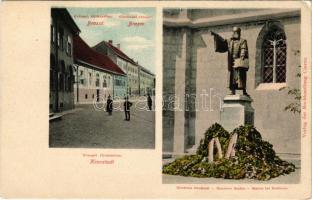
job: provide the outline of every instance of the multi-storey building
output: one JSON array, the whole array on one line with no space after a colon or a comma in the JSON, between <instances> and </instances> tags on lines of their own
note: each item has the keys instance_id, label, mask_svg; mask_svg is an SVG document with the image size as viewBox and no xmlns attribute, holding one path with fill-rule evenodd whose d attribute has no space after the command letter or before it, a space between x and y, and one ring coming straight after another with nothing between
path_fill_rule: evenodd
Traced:
<instances>
[{"instance_id":1,"label":"multi-storey building","mask_svg":"<svg viewBox=\"0 0 312 200\"><path fill-rule=\"evenodd\" d=\"M126 94L125 81L126 83L126 74L107 56L96 51L89 47L87 43L78 36L74 37L74 49L75 73L76 79L74 87L75 91L75 103L83 104L86 103L102 102L107 99L109 95L115 98L118 97L124 97Z\"/></svg>"},{"instance_id":2,"label":"multi-storey building","mask_svg":"<svg viewBox=\"0 0 312 200\"><path fill-rule=\"evenodd\" d=\"M74 62L72 50L73 46L72 42L74 36L79 34L80 30L66 9L60 8L51 8L51 33L50 56L50 95L49 93L50 105L49 103L50 112L59 112L65 110L74 108L74 102L73 83L74 79L73 72L73 66Z\"/></svg>"},{"instance_id":3,"label":"multi-storey building","mask_svg":"<svg viewBox=\"0 0 312 200\"><path fill-rule=\"evenodd\" d=\"M111 58L113 62L119 66L127 75L127 80L126 85L127 91L127 95L133 96L134 95L139 95L139 67L137 63L132 59L127 56L121 49L119 44L117 44L117 47L113 45L113 41L109 40L108 42L104 41L101 42L94 46L93 49Z\"/></svg>"},{"instance_id":4,"label":"multi-storey building","mask_svg":"<svg viewBox=\"0 0 312 200\"><path fill-rule=\"evenodd\" d=\"M139 80L140 95L146 96L147 94L154 95L155 91L155 75L151 72L145 68L141 66L138 67L140 67Z\"/></svg>"},{"instance_id":5,"label":"multi-storey building","mask_svg":"<svg viewBox=\"0 0 312 200\"><path fill-rule=\"evenodd\" d=\"M128 94L133 96L134 95L139 95L139 68L137 64L128 63L128 68L127 72L128 78Z\"/></svg>"}]
</instances>

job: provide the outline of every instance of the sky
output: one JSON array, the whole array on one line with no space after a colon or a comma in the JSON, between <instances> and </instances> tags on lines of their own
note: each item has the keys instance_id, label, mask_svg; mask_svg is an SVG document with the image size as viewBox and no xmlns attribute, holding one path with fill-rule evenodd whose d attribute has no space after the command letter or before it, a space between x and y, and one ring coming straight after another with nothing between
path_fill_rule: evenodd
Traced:
<instances>
[{"instance_id":1,"label":"sky","mask_svg":"<svg viewBox=\"0 0 312 200\"><path fill-rule=\"evenodd\" d=\"M154 8L68 8L69 12L81 31L80 37L91 47L104 40L106 41L113 40L113 45L121 44L121 50L134 60L139 62L139 64L154 73L155 71L155 16L156 12ZM136 25L128 25L133 22Z\"/></svg>"}]
</instances>

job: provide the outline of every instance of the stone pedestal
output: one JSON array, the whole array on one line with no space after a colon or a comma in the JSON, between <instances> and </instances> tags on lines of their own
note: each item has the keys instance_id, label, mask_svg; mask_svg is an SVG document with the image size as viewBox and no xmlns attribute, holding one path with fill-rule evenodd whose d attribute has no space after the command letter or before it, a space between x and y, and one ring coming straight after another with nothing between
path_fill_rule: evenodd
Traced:
<instances>
[{"instance_id":1,"label":"stone pedestal","mask_svg":"<svg viewBox=\"0 0 312 200\"><path fill-rule=\"evenodd\" d=\"M227 95L223 100L223 105L220 112L220 123L226 130L230 132L241 125L250 124L250 125L254 125L254 110L251 105L252 99L245 95L236 94L238 95Z\"/></svg>"}]
</instances>

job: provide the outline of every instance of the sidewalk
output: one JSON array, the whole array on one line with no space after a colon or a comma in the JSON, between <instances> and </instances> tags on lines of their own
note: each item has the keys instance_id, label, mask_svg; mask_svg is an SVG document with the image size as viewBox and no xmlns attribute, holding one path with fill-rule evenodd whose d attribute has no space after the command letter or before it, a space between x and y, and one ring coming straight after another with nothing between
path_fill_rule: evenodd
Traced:
<instances>
[{"instance_id":1,"label":"sidewalk","mask_svg":"<svg viewBox=\"0 0 312 200\"><path fill-rule=\"evenodd\" d=\"M63 116L69 114L74 113L83 109L84 108L76 108L78 107L75 108L70 110L62 111L64 112L53 113L49 113L49 121L51 122L59 120L61 120Z\"/></svg>"}]
</instances>

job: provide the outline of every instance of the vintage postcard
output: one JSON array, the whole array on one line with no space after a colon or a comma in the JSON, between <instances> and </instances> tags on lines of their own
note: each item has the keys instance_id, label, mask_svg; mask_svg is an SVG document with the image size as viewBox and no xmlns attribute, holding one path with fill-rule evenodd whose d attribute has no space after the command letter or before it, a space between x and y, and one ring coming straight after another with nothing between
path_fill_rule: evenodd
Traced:
<instances>
[{"instance_id":1,"label":"vintage postcard","mask_svg":"<svg viewBox=\"0 0 312 200\"><path fill-rule=\"evenodd\" d=\"M41 2L3 1L0 5L0 198L73 198L216 199L311 199L311 90L312 14L310 1L157 1L49 1Z\"/></svg>"}]
</instances>

